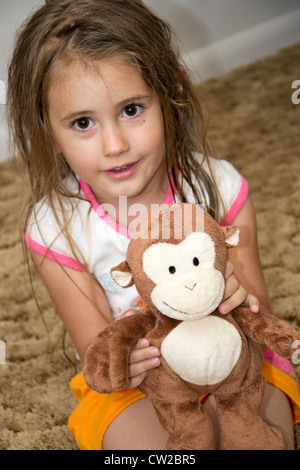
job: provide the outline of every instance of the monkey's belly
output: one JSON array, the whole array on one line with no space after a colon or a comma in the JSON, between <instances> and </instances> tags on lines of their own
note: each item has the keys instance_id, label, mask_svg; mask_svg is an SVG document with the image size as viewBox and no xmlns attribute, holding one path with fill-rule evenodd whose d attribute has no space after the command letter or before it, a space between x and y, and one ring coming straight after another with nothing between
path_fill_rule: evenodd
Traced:
<instances>
[{"instance_id":1,"label":"monkey's belly","mask_svg":"<svg viewBox=\"0 0 300 470\"><path fill-rule=\"evenodd\" d=\"M169 366L183 379L189 382L199 385L214 385L227 378L237 363L241 353L242 345L242 341L238 331L232 324L227 321L215 316L208 316L198 320L182 322L175 328L170 333L163 341L161 347L161 353Z\"/></svg>"}]
</instances>

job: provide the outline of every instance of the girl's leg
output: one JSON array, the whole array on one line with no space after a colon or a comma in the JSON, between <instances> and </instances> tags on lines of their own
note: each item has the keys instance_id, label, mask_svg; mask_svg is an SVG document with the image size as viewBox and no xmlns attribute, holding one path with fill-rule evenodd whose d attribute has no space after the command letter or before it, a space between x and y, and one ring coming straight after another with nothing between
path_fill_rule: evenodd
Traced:
<instances>
[{"instance_id":1,"label":"girl's leg","mask_svg":"<svg viewBox=\"0 0 300 470\"><path fill-rule=\"evenodd\" d=\"M273 449L287 446L287 450L294 450L293 426L291 408L288 400L284 393L272 385L266 383L262 399L260 410L260 416L273 427L267 429L263 421L255 418L255 409L259 411L257 398L256 394L250 395L251 390L245 391L239 393L239 401L230 403L231 411L236 407L235 416L226 414L227 402L219 397L217 408L219 409L220 419L227 431L228 444L234 448L239 448L245 446L248 450L255 449L260 450L263 448L268 448ZM238 430L236 436L230 432L230 428ZM256 438L260 436L261 442ZM223 442L225 449L227 444ZM232 423L230 419L232 417Z\"/></svg>"},{"instance_id":2,"label":"girl's leg","mask_svg":"<svg viewBox=\"0 0 300 470\"><path fill-rule=\"evenodd\" d=\"M294 450L294 437L293 422L291 408L289 401L286 395L280 390L276 387L266 382L265 392L262 404L261 413L262 417L278 427L284 435L287 442L288 450Z\"/></svg>"},{"instance_id":3,"label":"girl's leg","mask_svg":"<svg viewBox=\"0 0 300 470\"><path fill-rule=\"evenodd\" d=\"M164 450L168 439L168 435L161 426L151 402L148 398L144 398L135 402L129 406L118 416L114 420L108 428L104 436L103 445L103 450ZM219 433L213 401L213 397L209 396L203 405L212 420L216 437L216 448L218 448L219 440Z\"/></svg>"},{"instance_id":4,"label":"girl's leg","mask_svg":"<svg viewBox=\"0 0 300 470\"><path fill-rule=\"evenodd\" d=\"M133 403L129 406L115 418L109 426L103 438L103 450L165 450L168 436L161 426L152 405L151 401L147 398L143 398Z\"/></svg>"},{"instance_id":5,"label":"girl's leg","mask_svg":"<svg viewBox=\"0 0 300 470\"><path fill-rule=\"evenodd\" d=\"M151 402L149 399L145 398L137 401L124 410L110 425L105 434L103 441L103 449L108 450L164 450L168 437L167 433L162 429ZM273 424L279 427L283 433L287 441L289 450L294 450L294 439L292 418L290 405L288 399L285 394L275 387L267 383L263 400L261 412L262 416ZM216 403L212 394L202 404L211 417L214 427L216 442L216 448L223 448L222 443L220 445L218 419L216 413Z\"/></svg>"},{"instance_id":6,"label":"girl's leg","mask_svg":"<svg viewBox=\"0 0 300 470\"><path fill-rule=\"evenodd\" d=\"M293 421L290 403L286 395L276 387L266 382L264 397L263 398L261 410L261 416L272 424L278 427L284 435L288 446L288 450L295 450ZM215 430L216 436L219 437L218 431L219 431L218 419L216 413L216 402L214 396L210 395L206 401L205 406L208 401L209 411L211 416L214 416ZM220 443L220 449L224 450L222 443Z\"/></svg>"}]
</instances>

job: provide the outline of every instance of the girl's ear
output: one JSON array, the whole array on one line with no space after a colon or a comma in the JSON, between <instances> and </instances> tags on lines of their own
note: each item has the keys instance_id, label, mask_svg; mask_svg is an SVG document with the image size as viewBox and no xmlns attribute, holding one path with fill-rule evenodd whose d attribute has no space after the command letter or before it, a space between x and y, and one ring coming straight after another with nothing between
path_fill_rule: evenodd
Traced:
<instances>
[{"instance_id":1,"label":"girl's ear","mask_svg":"<svg viewBox=\"0 0 300 470\"><path fill-rule=\"evenodd\" d=\"M239 238L240 230L235 226L228 226L224 227L221 227L222 230L224 234L226 246L228 248L232 248L237 246L239 242Z\"/></svg>"},{"instance_id":2,"label":"girl's ear","mask_svg":"<svg viewBox=\"0 0 300 470\"><path fill-rule=\"evenodd\" d=\"M134 282L131 270L126 260L125 260L117 266L111 269L110 273L113 280L120 286L124 288L132 287L130 286L134 285Z\"/></svg>"},{"instance_id":3,"label":"girl's ear","mask_svg":"<svg viewBox=\"0 0 300 470\"><path fill-rule=\"evenodd\" d=\"M183 86L179 81L177 84L177 88L180 94L182 95L183 93Z\"/></svg>"},{"instance_id":4,"label":"girl's ear","mask_svg":"<svg viewBox=\"0 0 300 470\"><path fill-rule=\"evenodd\" d=\"M184 89L180 79L179 79L177 83L177 88L180 94L183 94ZM180 75L186 75L186 73L185 69L181 66L179 67L180 73Z\"/></svg>"}]
</instances>

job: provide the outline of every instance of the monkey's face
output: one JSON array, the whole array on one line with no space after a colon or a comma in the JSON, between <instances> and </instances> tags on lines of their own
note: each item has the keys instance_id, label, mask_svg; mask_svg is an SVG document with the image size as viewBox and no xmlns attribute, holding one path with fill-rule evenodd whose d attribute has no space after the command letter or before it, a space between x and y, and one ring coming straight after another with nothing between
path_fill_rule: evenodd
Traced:
<instances>
[{"instance_id":1,"label":"monkey's face","mask_svg":"<svg viewBox=\"0 0 300 470\"><path fill-rule=\"evenodd\" d=\"M152 280L155 285L151 293L151 300L157 309L165 315L178 320L195 320L210 314L217 308L221 301L223 296L225 283L223 275L219 270L214 268L216 255L214 242L208 234L196 232L191 234L177 245L164 242L159 242L150 246L143 254L143 269L148 278Z\"/></svg>"},{"instance_id":2,"label":"monkey's face","mask_svg":"<svg viewBox=\"0 0 300 470\"><path fill-rule=\"evenodd\" d=\"M221 227L201 208L192 204L174 204L163 209L151 221L150 227L144 232L149 237L133 237L127 251L127 259L111 270L111 274L116 283L123 287L129 287L135 284L137 291L147 306L154 305L158 311L165 315L180 321L199 319L208 315L216 309L222 300L225 284L226 249L238 245L239 231L236 227ZM155 238L151 237L151 233L169 235ZM191 216L190 220L185 215L187 209ZM159 229L152 232L153 227ZM164 214L169 216L164 219Z\"/></svg>"}]
</instances>

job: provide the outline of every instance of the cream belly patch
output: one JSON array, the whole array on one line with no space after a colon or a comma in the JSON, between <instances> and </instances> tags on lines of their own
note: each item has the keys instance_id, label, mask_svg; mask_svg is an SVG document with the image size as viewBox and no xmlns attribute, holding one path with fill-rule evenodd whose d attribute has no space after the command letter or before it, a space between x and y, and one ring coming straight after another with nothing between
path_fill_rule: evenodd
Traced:
<instances>
[{"instance_id":1,"label":"cream belly patch","mask_svg":"<svg viewBox=\"0 0 300 470\"><path fill-rule=\"evenodd\" d=\"M208 316L198 320L181 322L164 340L161 347L161 353L168 364L181 378L189 382L199 385L213 385L222 381L229 375L237 363L240 356L242 345L242 340L236 328L227 321L215 316Z\"/></svg>"}]
</instances>

